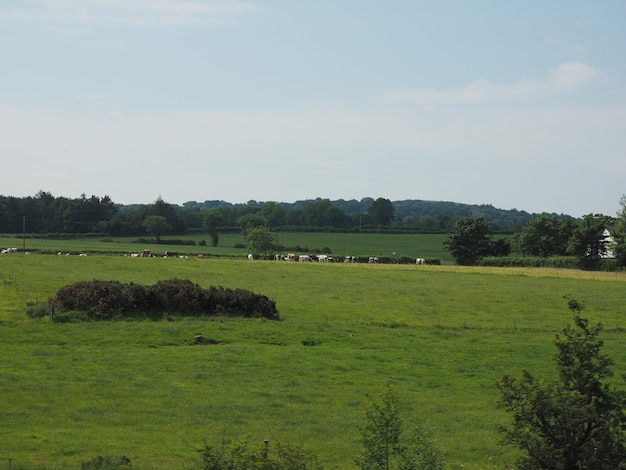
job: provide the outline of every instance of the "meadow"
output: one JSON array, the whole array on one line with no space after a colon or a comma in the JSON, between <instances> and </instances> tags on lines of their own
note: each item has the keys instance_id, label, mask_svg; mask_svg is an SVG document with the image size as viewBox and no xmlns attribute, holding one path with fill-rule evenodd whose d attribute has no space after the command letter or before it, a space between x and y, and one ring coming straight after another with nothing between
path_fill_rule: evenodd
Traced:
<instances>
[{"instance_id":1,"label":"meadow","mask_svg":"<svg viewBox=\"0 0 626 470\"><path fill-rule=\"evenodd\" d=\"M243 236L239 233L219 233L219 242L217 247L210 246L210 237L204 233L180 238L196 243L193 245L184 245L168 244L167 240L179 237L171 236L163 237L163 243L157 244L140 242L134 237L104 238L97 237L89 238L50 239L46 238L28 238L24 239L20 236L0 236L0 246L23 248L27 251L54 253L60 252L64 253L115 254L127 254L141 252L143 248L152 249L153 253L162 254L167 250L174 250L186 255L196 255L200 253L213 257L246 257L248 253ZM333 255L341 257L348 256L403 257L441 258L443 262L452 263L453 259L443 248L444 234L397 234L373 233L356 234L342 233L302 233L282 232L277 234L279 244L288 248L301 247L300 254L306 254L316 250L330 249ZM206 241L206 246L199 245Z\"/></svg>"},{"instance_id":2,"label":"meadow","mask_svg":"<svg viewBox=\"0 0 626 470\"><path fill-rule=\"evenodd\" d=\"M445 454L449 468L501 468L514 462L517 450L499 445L496 424L508 421L506 413L494 406L499 396L494 383L505 374L518 375L525 367L537 376L551 378L554 333L572 320L566 296L585 302L584 318L604 324L605 351L615 359L613 385L626 389L620 377L626 366L624 289L625 274L542 269L468 268L445 264L441 266L297 263L220 258L198 259L130 258L113 249L110 255L70 256L13 254L0 256L0 444L0 467L10 459L13 468L78 469L81 462L98 455L128 455L136 469L193 468L194 450L205 440L215 443L246 436L250 441L279 440L301 445L317 453L329 469L351 469L359 449L359 430L366 410L390 382L401 400L405 425L418 421L426 425ZM44 301L65 284L84 279L110 279L148 284L172 277L190 279L203 286L216 285L249 289L276 300L281 321L227 318L61 324L26 317L27 304ZM196 334L213 341L211 345L195 345ZM314 238L309 245L325 246ZM85 249L72 244L72 253Z\"/></svg>"}]
</instances>

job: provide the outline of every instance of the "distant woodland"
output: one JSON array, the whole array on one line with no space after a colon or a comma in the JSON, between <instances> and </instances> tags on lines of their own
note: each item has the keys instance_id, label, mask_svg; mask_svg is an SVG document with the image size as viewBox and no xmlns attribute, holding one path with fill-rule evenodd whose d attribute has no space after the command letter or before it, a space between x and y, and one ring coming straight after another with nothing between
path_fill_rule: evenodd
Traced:
<instances>
[{"instance_id":1,"label":"distant woodland","mask_svg":"<svg viewBox=\"0 0 626 470\"><path fill-rule=\"evenodd\" d=\"M141 236L150 231L150 224L159 221L164 228L163 233L178 234L205 232L209 233L235 231L251 225L263 225L274 231L335 231L354 232L383 231L403 233L448 233L458 218L482 216L493 232L510 233L526 226L528 222L539 215L515 209L508 210L498 209L490 205L473 205L460 203L417 200L392 201L382 198L375 199L367 197L359 200L332 200L326 199L302 200L291 203L250 201L236 204L218 200L200 202L190 201L182 205L171 204L159 198L152 204L117 205L109 196L82 195L77 198L58 197L42 190L34 196L24 197L0 196L0 233L59 234L105 234L113 236ZM543 214L558 217L563 215Z\"/></svg>"}]
</instances>

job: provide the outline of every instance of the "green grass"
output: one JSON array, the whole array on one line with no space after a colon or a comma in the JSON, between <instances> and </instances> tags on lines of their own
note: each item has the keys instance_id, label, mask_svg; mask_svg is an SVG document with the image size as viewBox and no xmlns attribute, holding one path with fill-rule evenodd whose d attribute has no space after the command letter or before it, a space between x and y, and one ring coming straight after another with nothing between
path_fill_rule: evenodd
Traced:
<instances>
[{"instance_id":1,"label":"green grass","mask_svg":"<svg viewBox=\"0 0 626 470\"><path fill-rule=\"evenodd\" d=\"M19 236L0 236L0 246L10 246L22 249L25 244L26 251L54 253L107 253L124 254L137 253L144 249L150 249L155 253L161 255L167 250L173 250L188 255L195 255L199 253L212 256L229 257L245 257L248 253L247 248L235 248L236 245L246 245L241 234L228 233L219 235L219 242L217 247L210 246L210 237L206 234L187 236L164 236L162 244L134 243L138 237L112 238L53 239L29 238L24 240ZM285 232L277 234L279 243L286 247L298 247L307 248L311 251L317 249L330 248L333 255L341 257L349 255L355 256L398 257L403 256L429 258L439 258L450 264L454 259L443 249L443 242L447 236L442 234L428 235L383 234L309 233L297 233ZM168 239L194 240L197 245L175 245L167 244ZM209 246L199 246L200 241L205 241Z\"/></svg>"},{"instance_id":2,"label":"green grass","mask_svg":"<svg viewBox=\"0 0 626 470\"><path fill-rule=\"evenodd\" d=\"M270 262L224 259L141 259L119 256L16 255L0 256L0 444L0 460L11 458L15 468L79 468L81 462L98 455L128 455L137 469L185 468L205 436L214 442L247 435L251 440L280 439L303 445L319 454L330 469L356 468L353 461L359 450L359 428L371 398L377 398L390 380L405 408L405 424L419 418L433 430L434 440L446 451L449 468L500 468L513 462L516 450L498 445L495 425L508 417L493 405L498 397L494 383L505 374L519 374L524 367L539 376L552 372L553 334L571 319L564 296L569 295L586 302L585 318L605 324L605 349L616 361L614 384L624 387L619 377L626 364L624 274L530 269L487 269L440 266L364 265ZM62 324L25 317L26 304L47 299L63 285L79 280L97 278L149 284L172 277L188 278L204 286L219 285L249 289L275 299L283 321L228 319ZM192 345L197 333L220 343L209 346Z\"/></svg>"}]
</instances>

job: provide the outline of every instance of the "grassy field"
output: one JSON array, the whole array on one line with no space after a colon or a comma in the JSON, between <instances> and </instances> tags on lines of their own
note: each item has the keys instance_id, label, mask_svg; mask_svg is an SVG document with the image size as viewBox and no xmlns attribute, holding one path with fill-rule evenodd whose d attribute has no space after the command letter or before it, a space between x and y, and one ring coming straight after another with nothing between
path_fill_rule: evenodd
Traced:
<instances>
[{"instance_id":1,"label":"grassy field","mask_svg":"<svg viewBox=\"0 0 626 470\"><path fill-rule=\"evenodd\" d=\"M398 257L403 256L429 258L439 258L448 263L453 263L453 258L442 248L446 235L364 234L328 233L296 233L286 232L277 234L279 244L289 248L298 246L304 248L301 253L306 254L314 250L330 249L333 255L341 257L349 255L355 256ZM237 233L219 234L219 243L217 247L210 246L210 238L207 234L181 237L181 239L194 241L197 245L177 245L167 244L167 240L179 237L165 237L162 244L135 243L137 238L119 238L107 239L93 238L71 239L58 239L22 238L18 236L0 236L0 247L14 247L22 249L25 244L25 251L54 253L59 252L76 254L81 252L93 254L104 253L127 254L140 252L144 249L150 249L155 253L162 254L167 250L174 250L187 255L203 254L218 257L245 257L248 253L247 248L234 248L245 244L242 235ZM209 246L199 246L200 241L206 241Z\"/></svg>"},{"instance_id":2,"label":"grassy field","mask_svg":"<svg viewBox=\"0 0 626 470\"><path fill-rule=\"evenodd\" d=\"M391 381L405 409L404 420L408 426L414 419L425 422L446 454L449 468L502 468L515 459L515 449L499 446L495 425L508 417L494 406L498 397L494 382L505 374L517 374L526 367L539 377L552 373L553 335L572 318L564 296L570 295L586 304L585 317L605 324L605 349L616 361L614 383L623 388L619 376L626 366L624 289L625 274L532 269L485 269L445 266L320 264L212 259L147 259L118 256L70 256L13 254L0 256L0 397L0 467L11 458L13 468L80 468L80 463L97 455L128 455L137 469L189 468L203 437L214 443L245 435L252 441L282 439L314 450L331 470L355 468L353 461L359 450L359 427L372 397L377 398ZM45 300L64 284L83 279L111 279L148 284L172 277L187 278L204 286L240 287L267 295L276 301L282 321L234 319L62 324L26 318L27 303ZM211 346L194 345L197 334L219 343ZM315 237L309 245L324 245ZM351 247L359 255L356 241Z\"/></svg>"}]
</instances>

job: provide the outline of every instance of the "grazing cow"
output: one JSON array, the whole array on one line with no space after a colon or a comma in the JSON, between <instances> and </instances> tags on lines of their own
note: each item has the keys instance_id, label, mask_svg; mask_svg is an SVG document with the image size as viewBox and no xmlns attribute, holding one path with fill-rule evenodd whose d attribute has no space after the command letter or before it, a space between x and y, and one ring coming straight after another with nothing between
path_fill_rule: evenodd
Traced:
<instances>
[{"instance_id":1,"label":"grazing cow","mask_svg":"<svg viewBox=\"0 0 626 470\"><path fill-rule=\"evenodd\" d=\"M179 252L177 251L165 251L164 257L168 258L169 257L179 257Z\"/></svg>"},{"instance_id":2,"label":"grazing cow","mask_svg":"<svg viewBox=\"0 0 626 470\"><path fill-rule=\"evenodd\" d=\"M252 254L248 254L247 258L249 259L247 260L254 260L254 256Z\"/></svg>"},{"instance_id":3,"label":"grazing cow","mask_svg":"<svg viewBox=\"0 0 626 470\"><path fill-rule=\"evenodd\" d=\"M347 256L344 258L344 262L347 263L352 263L356 262L356 257L352 256Z\"/></svg>"},{"instance_id":4,"label":"grazing cow","mask_svg":"<svg viewBox=\"0 0 626 470\"><path fill-rule=\"evenodd\" d=\"M145 249L144 249L140 255L140 257L151 257L151 250Z\"/></svg>"},{"instance_id":5,"label":"grazing cow","mask_svg":"<svg viewBox=\"0 0 626 470\"><path fill-rule=\"evenodd\" d=\"M302 262L306 262L306 261L310 262L313 261L311 257L308 255L300 255L299 257L299 261Z\"/></svg>"},{"instance_id":6,"label":"grazing cow","mask_svg":"<svg viewBox=\"0 0 626 470\"><path fill-rule=\"evenodd\" d=\"M199 259L205 259L205 255L203 254L198 254L197 257Z\"/></svg>"},{"instance_id":7,"label":"grazing cow","mask_svg":"<svg viewBox=\"0 0 626 470\"><path fill-rule=\"evenodd\" d=\"M377 257L369 257L369 258L368 262L371 263L378 263L378 261L379 261Z\"/></svg>"},{"instance_id":8,"label":"grazing cow","mask_svg":"<svg viewBox=\"0 0 626 470\"><path fill-rule=\"evenodd\" d=\"M322 254L324 255L317 255L316 257L318 262L328 262L329 260L329 259L328 255Z\"/></svg>"},{"instance_id":9,"label":"grazing cow","mask_svg":"<svg viewBox=\"0 0 626 470\"><path fill-rule=\"evenodd\" d=\"M417 265L426 264L426 260L423 258L416 258L416 263Z\"/></svg>"}]
</instances>

